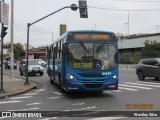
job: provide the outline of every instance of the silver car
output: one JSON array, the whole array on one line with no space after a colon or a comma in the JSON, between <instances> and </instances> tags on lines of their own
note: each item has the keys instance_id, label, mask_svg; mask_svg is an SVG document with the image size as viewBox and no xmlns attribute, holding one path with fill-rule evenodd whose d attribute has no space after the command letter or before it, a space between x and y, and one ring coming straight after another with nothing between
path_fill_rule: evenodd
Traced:
<instances>
[{"instance_id":1,"label":"silver car","mask_svg":"<svg viewBox=\"0 0 160 120\"><path fill-rule=\"evenodd\" d=\"M33 59L29 59L28 62L28 75L32 74L35 75L38 73L39 74L42 76L43 76L43 67L37 63L39 62ZM26 74L26 59L22 59L20 62L19 69L20 75Z\"/></svg>"}]
</instances>

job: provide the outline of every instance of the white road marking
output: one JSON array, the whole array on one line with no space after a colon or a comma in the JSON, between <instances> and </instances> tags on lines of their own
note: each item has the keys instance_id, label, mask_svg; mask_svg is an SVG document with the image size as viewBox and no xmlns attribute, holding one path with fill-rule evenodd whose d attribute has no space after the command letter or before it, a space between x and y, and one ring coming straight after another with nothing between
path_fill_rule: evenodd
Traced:
<instances>
[{"instance_id":1,"label":"white road marking","mask_svg":"<svg viewBox=\"0 0 160 120\"><path fill-rule=\"evenodd\" d=\"M102 92L104 93L111 93L111 91L109 91L105 90L105 91Z\"/></svg>"},{"instance_id":2,"label":"white road marking","mask_svg":"<svg viewBox=\"0 0 160 120\"><path fill-rule=\"evenodd\" d=\"M16 101L6 101L0 102L0 104L3 104L14 103L22 102L23 101L19 101L15 100Z\"/></svg>"},{"instance_id":3,"label":"white road marking","mask_svg":"<svg viewBox=\"0 0 160 120\"><path fill-rule=\"evenodd\" d=\"M0 119L3 119L8 118L10 117L0 117Z\"/></svg>"},{"instance_id":4,"label":"white road marking","mask_svg":"<svg viewBox=\"0 0 160 120\"><path fill-rule=\"evenodd\" d=\"M52 97L46 99L57 99L63 97L61 96L55 96L57 97Z\"/></svg>"},{"instance_id":5,"label":"white road marking","mask_svg":"<svg viewBox=\"0 0 160 120\"><path fill-rule=\"evenodd\" d=\"M140 90L130 88L122 87L117 87L120 89L132 91L138 91Z\"/></svg>"},{"instance_id":6,"label":"white road marking","mask_svg":"<svg viewBox=\"0 0 160 120\"><path fill-rule=\"evenodd\" d=\"M27 108L29 109L24 109L12 110L6 110L9 111L21 111L34 110L38 110L40 108Z\"/></svg>"},{"instance_id":7,"label":"white road marking","mask_svg":"<svg viewBox=\"0 0 160 120\"><path fill-rule=\"evenodd\" d=\"M143 89L154 89L152 88L145 87L139 86L135 86L123 84L119 84L119 86L130 87Z\"/></svg>"},{"instance_id":8,"label":"white road marking","mask_svg":"<svg viewBox=\"0 0 160 120\"><path fill-rule=\"evenodd\" d=\"M84 105L86 103L76 103L71 105L76 105L74 106L79 105Z\"/></svg>"},{"instance_id":9,"label":"white road marking","mask_svg":"<svg viewBox=\"0 0 160 120\"><path fill-rule=\"evenodd\" d=\"M142 84L136 83L126 82L126 84L131 84L144 86L156 87L160 88L160 86L154 85Z\"/></svg>"},{"instance_id":10,"label":"white road marking","mask_svg":"<svg viewBox=\"0 0 160 120\"><path fill-rule=\"evenodd\" d=\"M112 90L115 92L123 92L120 90Z\"/></svg>"},{"instance_id":11,"label":"white road marking","mask_svg":"<svg viewBox=\"0 0 160 120\"><path fill-rule=\"evenodd\" d=\"M47 120L58 119L58 117L51 117L51 118L39 119L37 120Z\"/></svg>"},{"instance_id":12,"label":"white road marking","mask_svg":"<svg viewBox=\"0 0 160 120\"><path fill-rule=\"evenodd\" d=\"M49 91L51 92L58 95L62 95L62 93L58 92Z\"/></svg>"},{"instance_id":13,"label":"white road marking","mask_svg":"<svg viewBox=\"0 0 160 120\"><path fill-rule=\"evenodd\" d=\"M25 96L21 97L12 97L9 99L20 99L31 98L33 96Z\"/></svg>"},{"instance_id":14,"label":"white road marking","mask_svg":"<svg viewBox=\"0 0 160 120\"><path fill-rule=\"evenodd\" d=\"M86 110L95 109L97 107L93 106L91 107L89 107L77 109L65 110L66 111L75 111L82 110Z\"/></svg>"},{"instance_id":15,"label":"white road marking","mask_svg":"<svg viewBox=\"0 0 160 120\"><path fill-rule=\"evenodd\" d=\"M24 94L24 95L28 96L31 95L35 95L39 93L27 93L29 94Z\"/></svg>"},{"instance_id":16,"label":"white road marking","mask_svg":"<svg viewBox=\"0 0 160 120\"><path fill-rule=\"evenodd\" d=\"M146 83L156 85L160 85L160 83L147 82L137 81L134 82L142 83Z\"/></svg>"},{"instance_id":17,"label":"white road marking","mask_svg":"<svg viewBox=\"0 0 160 120\"><path fill-rule=\"evenodd\" d=\"M43 103L39 102L36 102L38 103L30 103L26 105L38 105Z\"/></svg>"},{"instance_id":18,"label":"white road marking","mask_svg":"<svg viewBox=\"0 0 160 120\"><path fill-rule=\"evenodd\" d=\"M114 120L126 118L128 117L98 117L100 118L86 119L89 120Z\"/></svg>"},{"instance_id":19,"label":"white road marking","mask_svg":"<svg viewBox=\"0 0 160 120\"><path fill-rule=\"evenodd\" d=\"M47 89L40 89L35 92L41 92Z\"/></svg>"}]
</instances>

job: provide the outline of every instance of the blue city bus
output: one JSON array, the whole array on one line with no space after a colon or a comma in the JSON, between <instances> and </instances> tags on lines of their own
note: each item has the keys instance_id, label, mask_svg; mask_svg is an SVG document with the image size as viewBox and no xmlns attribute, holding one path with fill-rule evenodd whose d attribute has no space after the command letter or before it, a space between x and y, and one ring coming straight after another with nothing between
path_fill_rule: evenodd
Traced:
<instances>
[{"instance_id":1,"label":"blue city bus","mask_svg":"<svg viewBox=\"0 0 160 120\"><path fill-rule=\"evenodd\" d=\"M58 39L53 42L48 48L48 67L47 72L50 78L51 85L55 83L59 85L63 90L68 91L95 91L100 92L104 90L117 90L118 88L119 73L118 58L118 43L115 35L113 32L99 31L84 31L80 30L82 31L69 31L64 34Z\"/></svg>"}]
</instances>

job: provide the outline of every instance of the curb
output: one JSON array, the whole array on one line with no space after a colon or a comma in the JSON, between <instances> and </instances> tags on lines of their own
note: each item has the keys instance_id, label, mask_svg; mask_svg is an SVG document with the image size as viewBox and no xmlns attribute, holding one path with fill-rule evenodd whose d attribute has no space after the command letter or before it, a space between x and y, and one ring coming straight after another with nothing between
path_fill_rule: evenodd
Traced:
<instances>
[{"instance_id":1,"label":"curb","mask_svg":"<svg viewBox=\"0 0 160 120\"><path fill-rule=\"evenodd\" d=\"M37 85L34 85L34 86L26 90L19 92L15 93L2 96L0 96L0 99L3 99L7 97L10 97L23 94L32 90L32 89L36 89L37 87Z\"/></svg>"},{"instance_id":2,"label":"curb","mask_svg":"<svg viewBox=\"0 0 160 120\"><path fill-rule=\"evenodd\" d=\"M32 80L28 80L31 82L35 84L36 85L34 85L30 88L16 93L8 94L0 96L0 99L4 99L5 98L14 96L23 94L28 92L32 90L38 88L40 88L44 85L42 84ZM21 78L16 77L14 77L22 80L26 80ZM9 76L9 75L4 74L4 75Z\"/></svg>"}]
</instances>

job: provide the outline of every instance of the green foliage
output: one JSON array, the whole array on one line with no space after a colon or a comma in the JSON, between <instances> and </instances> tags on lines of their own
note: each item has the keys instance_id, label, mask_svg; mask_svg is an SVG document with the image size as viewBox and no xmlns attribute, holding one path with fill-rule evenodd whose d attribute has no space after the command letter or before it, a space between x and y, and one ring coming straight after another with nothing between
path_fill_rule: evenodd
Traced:
<instances>
[{"instance_id":1,"label":"green foliage","mask_svg":"<svg viewBox=\"0 0 160 120\"><path fill-rule=\"evenodd\" d=\"M17 43L13 45L14 54L16 59L18 59L20 57L24 56L25 52L24 53L23 47L21 43Z\"/></svg>"},{"instance_id":2,"label":"green foliage","mask_svg":"<svg viewBox=\"0 0 160 120\"><path fill-rule=\"evenodd\" d=\"M160 57L160 41L159 43L156 41L151 42L153 41L147 41L143 44L145 44L144 48L142 50L142 57L145 58L153 58Z\"/></svg>"}]
</instances>

